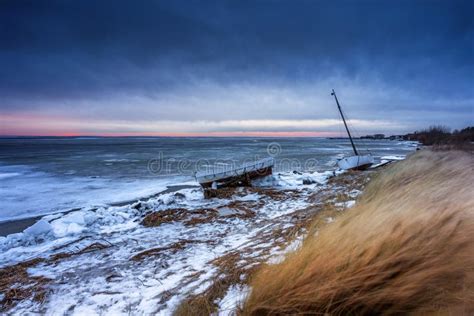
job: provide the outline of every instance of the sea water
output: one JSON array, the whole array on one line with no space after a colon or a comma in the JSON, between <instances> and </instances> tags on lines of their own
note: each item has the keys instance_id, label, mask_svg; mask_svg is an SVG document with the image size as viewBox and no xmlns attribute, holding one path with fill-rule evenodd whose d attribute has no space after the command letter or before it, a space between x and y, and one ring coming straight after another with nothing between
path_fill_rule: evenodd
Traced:
<instances>
[{"instance_id":1,"label":"sea water","mask_svg":"<svg viewBox=\"0 0 474 316\"><path fill-rule=\"evenodd\" d=\"M110 138L92 137L35 138L0 138L0 221L24 218L65 211L75 208L91 207L143 198L161 192L174 185L197 185L193 176L195 171L213 171L231 168L240 164L271 156L275 159L274 172L297 171L301 172L334 170L338 159L353 152L348 139L304 138L189 138L133 137ZM385 157L392 158L400 158L414 150L415 143L385 140L357 140L358 149L363 152L368 151L379 161Z\"/></svg>"}]
</instances>

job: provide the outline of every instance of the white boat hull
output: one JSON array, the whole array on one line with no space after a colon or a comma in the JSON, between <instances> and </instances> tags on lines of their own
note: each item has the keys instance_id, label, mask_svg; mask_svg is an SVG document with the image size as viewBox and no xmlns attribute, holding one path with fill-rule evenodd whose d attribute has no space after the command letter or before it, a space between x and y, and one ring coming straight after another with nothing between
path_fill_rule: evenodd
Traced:
<instances>
[{"instance_id":1,"label":"white boat hull","mask_svg":"<svg viewBox=\"0 0 474 316\"><path fill-rule=\"evenodd\" d=\"M213 182L217 187L219 184L225 186L225 184L230 182L234 182L240 178L244 177L250 179L266 176L272 173L272 169L274 164L274 159L270 157L254 162L241 165L240 166L223 171L209 171L199 172L195 174L196 180L205 188L213 186Z\"/></svg>"},{"instance_id":2,"label":"white boat hull","mask_svg":"<svg viewBox=\"0 0 474 316\"><path fill-rule=\"evenodd\" d=\"M369 168L374 162L374 158L370 155L359 155L355 156L351 156L343 158L338 161L338 165L340 169L347 170L363 170Z\"/></svg>"}]
</instances>

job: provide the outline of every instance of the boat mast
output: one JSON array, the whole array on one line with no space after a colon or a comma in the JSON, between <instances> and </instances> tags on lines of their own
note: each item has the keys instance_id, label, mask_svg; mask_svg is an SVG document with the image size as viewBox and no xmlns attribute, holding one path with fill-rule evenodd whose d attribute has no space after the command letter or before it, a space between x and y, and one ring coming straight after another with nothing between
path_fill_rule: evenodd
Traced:
<instances>
[{"instance_id":1,"label":"boat mast","mask_svg":"<svg viewBox=\"0 0 474 316\"><path fill-rule=\"evenodd\" d=\"M344 125L349 137L353 150L356 156L358 155L357 149L356 148L349 130L344 116L341 108L339 103L335 92L333 88L332 91L331 95L333 95L335 99L337 106L343 121Z\"/></svg>"}]
</instances>

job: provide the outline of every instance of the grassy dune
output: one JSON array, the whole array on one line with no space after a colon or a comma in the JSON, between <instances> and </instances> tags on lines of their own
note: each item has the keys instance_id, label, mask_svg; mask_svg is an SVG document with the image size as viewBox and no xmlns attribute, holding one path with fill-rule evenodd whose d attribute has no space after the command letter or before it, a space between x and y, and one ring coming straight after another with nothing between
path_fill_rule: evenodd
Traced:
<instances>
[{"instance_id":1,"label":"grassy dune","mask_svg":"<svg viewBox=\"0 0 474 316\"><path fill-rule=\"evenodd\" d=\"M424 150L388 168L373 179L354 208L336 221L317 232L312 232L299 250L291 254L281 264L266 266L253 277L251 295L242 307L242 315L313 314L418 314L465 315L474 313L474 156L470 153L458 151L438 152Z\"/></svg>"}]
</instances>

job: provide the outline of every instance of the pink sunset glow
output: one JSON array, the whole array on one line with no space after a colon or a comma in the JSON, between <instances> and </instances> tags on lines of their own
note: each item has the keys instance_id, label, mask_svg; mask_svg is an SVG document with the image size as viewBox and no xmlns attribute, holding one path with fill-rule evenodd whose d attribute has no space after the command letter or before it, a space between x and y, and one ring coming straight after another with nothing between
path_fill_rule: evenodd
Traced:
<instances>
[{"instance_id":1,"label":"pink sunset glow","mask_svg":"<svg viewBox=\"0 0 474 316\"><path fill-rule=\"evenodd\" d=\"M102 119L87 119L56 115L27 113L14 115L8 114L1 115L0 124L0 135L5 136L104 136L108 137L131 136L194 137L333 137L344 136L341 124L338 120L327 119L313 120L232 120L210 121L169 121L161 120L133 121ZM355 120L350 122L362 130L375 130L381 126L390 127L390 122L380 121L367 121Z\"/></svg>"},{"instance_id":2,"label":"pink sunset glow","mask_svg":"<svg viewBox=\"0 0 474 316\"><path fill-rule=\"evenodd\" d=\"M53 115L48 116L46 115L25 114L23 115L1 115L0 135L5 136L58 136L62 137L75 136L102 136L109 137L132 136L151 136L174 137L333 137L342 135L338 132L324 131L243 131L175 131L169 132L165 131L153 130L154 123L150 123L140 132L140 124L121 124L124 122L89 122L78 119ZM123 127L128 132L118 131L119 127ZM158 122L156 126L163 125Z\"/></svg>"}]
</instances>

